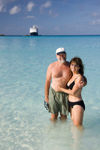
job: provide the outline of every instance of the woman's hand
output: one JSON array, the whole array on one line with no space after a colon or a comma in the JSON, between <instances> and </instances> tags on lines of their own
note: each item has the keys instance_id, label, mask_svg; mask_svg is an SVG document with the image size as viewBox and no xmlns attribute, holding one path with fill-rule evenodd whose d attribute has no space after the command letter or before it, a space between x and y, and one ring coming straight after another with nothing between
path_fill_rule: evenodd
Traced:
<instances>
[{"instance_id":1,"label":"woman's hand","mask_svg":"<svg viewBox=\"0 0 100 150\"><path fill-rule=\"evenodd\" d=\"M61 91L61 87L59 86L56 87L56 92L60 92Z\"/></svg>"},{"instance_id":2,"label":"woman's hand","mask_svg":"<svg viewBox=\"0 0 100 150\"><path fill-rule=\"evenodd\" d=\"M87 85L87 79L84 75L82 79L79 83L79 87L82 88Z\"/></svg>"},{"instance_id":3,"label":"woman's hand","mask_svg":"<svg viewBox=\"0 0 100 150\"><path fill-rule=\"evenodd\" d=\"M85 85L84 81L80 81L78 85L80 87L78 88L83 88Z\"/></svg>"}]
</instances>

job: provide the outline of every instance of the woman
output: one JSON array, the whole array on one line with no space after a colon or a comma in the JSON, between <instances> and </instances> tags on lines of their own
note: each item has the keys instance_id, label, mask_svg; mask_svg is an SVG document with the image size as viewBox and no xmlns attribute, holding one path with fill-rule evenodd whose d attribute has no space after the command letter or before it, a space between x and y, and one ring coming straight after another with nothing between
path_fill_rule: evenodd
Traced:
<instances>
[{"instance_id":1,"label":"woman","mask_svg":"<svg viewBox=\"0 0 100 150\"><path fill-rule=\"evenodd\" d=\"M82 89L83 86L79 86L81 85L81 82L87 83L87 81L84 75L84 67L81 59L77 57L74 57L70 62L70 68L72 72L73 76L72 74L72 77L67 84L67 89L66 89L59 87L58 87L57 91L59 91L69 94L68 99L69 110L71 114L71 118L75 126L81 126L83 121L83 116L85 108L85 105L81 95Z\"/></svg>"}]
</instances>

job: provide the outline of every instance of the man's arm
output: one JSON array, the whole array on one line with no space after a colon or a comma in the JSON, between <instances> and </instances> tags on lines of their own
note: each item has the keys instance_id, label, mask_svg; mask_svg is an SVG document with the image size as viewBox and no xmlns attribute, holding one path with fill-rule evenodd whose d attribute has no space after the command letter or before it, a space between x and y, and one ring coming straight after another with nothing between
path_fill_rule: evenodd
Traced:
<instances>
[{"instance_id":1,"label":"man's arm","mask_svg":"<svg viewBox=\"0 0 100 150\"><path fill-rule=\"evenodd\" d=\"M47 70L46 78L45 85L45 100L48 104L49 100L49 90L51 81L52 75L51 65L50 64Z\"/></svg>"}]
</instances>

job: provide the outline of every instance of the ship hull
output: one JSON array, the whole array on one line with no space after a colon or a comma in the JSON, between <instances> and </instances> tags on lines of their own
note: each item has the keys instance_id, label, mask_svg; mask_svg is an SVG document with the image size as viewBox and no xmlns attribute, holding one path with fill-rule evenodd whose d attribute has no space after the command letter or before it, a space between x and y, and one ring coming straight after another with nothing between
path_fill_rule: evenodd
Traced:
<instances>
[{"instance_id":1,"label":"ship hull","mask_svg":"<svg viewBox=\"0 0 100 150\"><path fill-rule=\"evenodd\" d=\"M37 32L33 32L29 34L32 36L38 36L38 33Z\"/></svg>"}]
</instances>

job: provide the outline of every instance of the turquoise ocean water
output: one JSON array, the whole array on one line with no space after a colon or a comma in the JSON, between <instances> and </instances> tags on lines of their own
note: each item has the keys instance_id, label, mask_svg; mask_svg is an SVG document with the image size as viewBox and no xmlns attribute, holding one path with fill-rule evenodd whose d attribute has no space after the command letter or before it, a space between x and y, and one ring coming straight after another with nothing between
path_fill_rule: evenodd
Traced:
<instances>
[{"instance_id":1,"label":"turquoise ocean water","mask_svg":"<svg viewBox=\"0 0 100 150\"><path fill-rule=\"evenodd\" d=\"M22 36L18 37L14 36L6 36L4 37L0 37L0 150L64 150L98 150L100 146L100 88L100 36L48 36L28 37ZM77 130L73 125L69 115L68 120L63 123L59 119L57 123L52 123L49 121L50 115L45 109L43 105L44 97L44 88L46 72L48 66L51 62L56 61L55 51L59 47L65 47L67 54L67 59L69 62L72 57L77 56L81 57L85 66L85 75L87 78L88 82L87 86L83 88L83 98L86 106L86 110L84 116L84 130L82 131Z\"/></svg>"}]
</instances>

